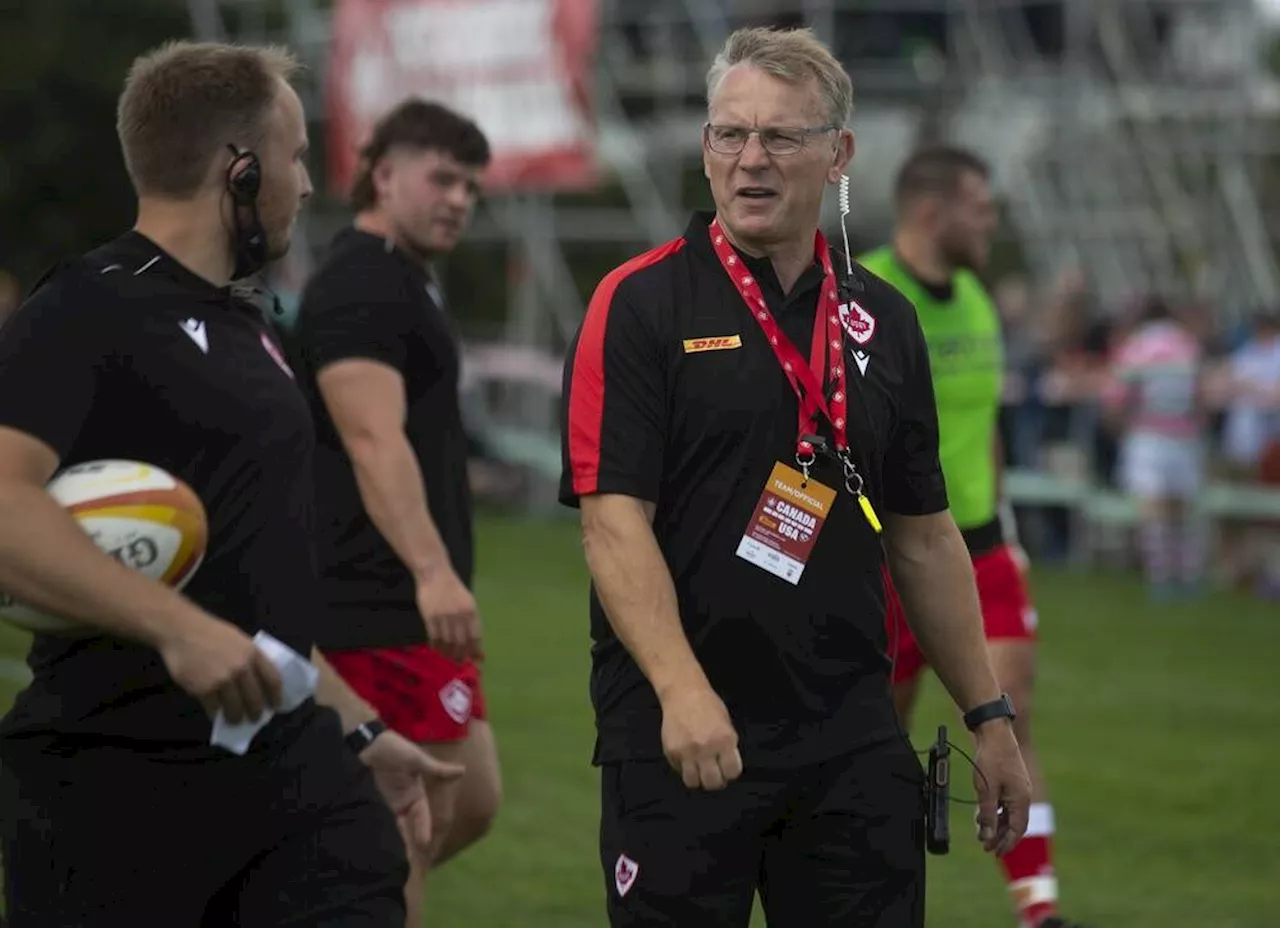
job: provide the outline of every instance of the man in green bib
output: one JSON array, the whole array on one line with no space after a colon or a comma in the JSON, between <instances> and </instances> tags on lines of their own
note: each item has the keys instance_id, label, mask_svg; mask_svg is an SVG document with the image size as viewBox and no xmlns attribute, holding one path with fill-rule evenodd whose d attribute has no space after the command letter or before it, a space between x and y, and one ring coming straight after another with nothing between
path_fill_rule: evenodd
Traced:
<instances>
[{"instance_id":1,"label":"man in green bib","mask_svg":"<svg viewBox=\"0 0 1280 928\"><path fill-rule=\"evenodd\" d=\"M1035 615L1023 573L1010 518L1001 519L1000 462L997 422L1002 387L1003 353L1000 321L992 301L978 275L986 265L997 220L986 164L970 152L950 147L931 147L914 153L900 169L893 194L897 221L892 243L860 257L860 263L899 290L914 305L926 339L935 386L940 436L939 452L952 512L970 550L992 660L1003 690L1010 695L1016 711L1015 730L1033 785L1031 812L1026 836L1001 861L1023 928L1072 928L1057 913L1057 885L1052 864L1053 815L1030 736L1032 684L1035 674ZM905 620L901 603L886 570L887 612L895 704L905 727L926 662Z\"/></svg>"}]
</instances>

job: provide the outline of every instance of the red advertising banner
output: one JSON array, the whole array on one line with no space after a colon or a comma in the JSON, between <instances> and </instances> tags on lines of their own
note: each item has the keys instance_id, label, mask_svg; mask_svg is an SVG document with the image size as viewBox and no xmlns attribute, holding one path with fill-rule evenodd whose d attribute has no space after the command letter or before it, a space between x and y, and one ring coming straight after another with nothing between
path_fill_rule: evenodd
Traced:
<instances>
[{"instance_id":1,"label":"red advertising banner","mask_svg":"<svg viewBox=\"0 0 1280 928\"><path fill-rule=\"evenodd\" d=\"M474 119L489 138L494 157L484 183L489 191L583 189L596 181L594 131L589 92L598 31L597 0L336 0L333 17L333 40L328 79L327 145L331 187L340 192L348 191L362 146L377 118L410 95L435 100Z\"/></svg>"}]
</instances>

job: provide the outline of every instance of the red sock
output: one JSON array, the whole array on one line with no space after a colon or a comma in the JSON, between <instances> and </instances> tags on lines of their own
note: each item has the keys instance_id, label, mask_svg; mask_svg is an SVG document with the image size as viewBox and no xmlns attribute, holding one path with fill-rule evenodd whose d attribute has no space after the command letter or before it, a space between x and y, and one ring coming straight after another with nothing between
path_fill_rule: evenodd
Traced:
<instances>
[{"instance_id":1,"label":"red sock","mask_svg":"<svg viewBox=\"0 0 1280 928\"><path fill-rule=\"evenodd\" d=\"M1022 840L1000 861L1006 876L1009 891L1024 925L1028 928L1036 928L1043 919L1057 912L1057 883L1052 864L1051 841L1053 830L1052 807L1044 802L1031 805L1028 829Z\"/></svg>"}]
</instances>

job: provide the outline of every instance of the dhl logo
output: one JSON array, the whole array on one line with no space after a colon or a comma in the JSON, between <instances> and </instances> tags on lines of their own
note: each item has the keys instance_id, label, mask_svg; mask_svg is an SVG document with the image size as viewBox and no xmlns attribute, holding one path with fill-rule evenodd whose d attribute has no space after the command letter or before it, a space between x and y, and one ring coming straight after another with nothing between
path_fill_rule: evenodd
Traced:
<instances>
[{"instance_id":1,"label":"dhl logo","mask_svg":"<svg viewBox=\"0 0 1280 928\"><path fill-rule=\"evenodd\" d=\"M686 353L694 353L718 350L736 349L741 347L741 338L737 334L729 336L708 337L683 340L683 348Z\"/></svg>"}]
</instances>

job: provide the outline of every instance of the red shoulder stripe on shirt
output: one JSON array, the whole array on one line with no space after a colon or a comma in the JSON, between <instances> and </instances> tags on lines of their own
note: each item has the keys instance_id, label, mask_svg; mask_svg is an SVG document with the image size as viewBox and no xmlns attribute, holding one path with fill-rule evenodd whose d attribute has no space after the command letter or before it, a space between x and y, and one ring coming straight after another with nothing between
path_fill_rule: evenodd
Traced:
<instances>
[{"instance_id":1,"label":"red shoulder stripe on shirt","mask_svg":"<svg viewBox=\"0 0 1280 928\"><path fill-rule=\"evenodd\" d=\"M617 288L627 277L680 251L685 246L685 239L681 237L633 258L618 267L605 276L597 287L589 304L577 343L569 389L568 440L570 463L574 494L587 495L597 492L598 483L605 395L605 344L608 316Z\"/></svg>"}]
</instances>

